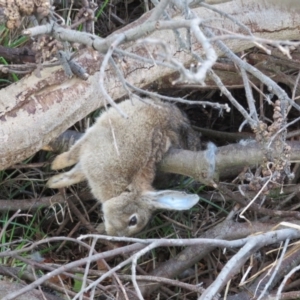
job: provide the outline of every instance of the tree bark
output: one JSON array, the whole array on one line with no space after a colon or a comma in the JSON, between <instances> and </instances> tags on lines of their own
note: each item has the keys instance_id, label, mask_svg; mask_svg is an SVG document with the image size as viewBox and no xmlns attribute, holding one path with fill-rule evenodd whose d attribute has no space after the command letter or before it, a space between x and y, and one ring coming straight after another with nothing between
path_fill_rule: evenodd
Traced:
<instances>
[{"instance_id":1,"label":"tree bark","mask_svg":"<svg viewBox=\"0 0 300 300\"><path fill-rule=\"evenodd\" d=\"M103 105L103 97L99 88L99 71L103 56L94 50L86 49L79 53L77 60L87 70L89 77L87 81L76 78L68 78L61 67L48 68L41 71L41 78L33 74L26 76L19 81L5 88L0 91L0 171L28 157L33 154L76 122ZM271 39L297 39L299 35L300 19L298 18L299 6L297 2L292 9L287 10L288 4L283 8L279 5L273 5L273 1L244 0L234 0L214 6L220 10L233 16L248 27L256 36ZM122 72L125 79L131 84L139 88L151 88L156 90L170 85L173 80L177 78L177 73L171 69L127 58L126 61L118 61L118 67ZM188 65L192 62L191 55L183 51L178 50L176 38L171 30L157 30L150 35L151 38L160 39L169 45L175 59L184 65ZM192 10L202 19L210 20L212 26L224 28L232 32L241 32L240 28L235 24L227 19L223 19L216 13L203 7L197 7ZM122 87L122 83L111 66L106 69L105 86L111 97L116 100L127 95L126 90ZM234 52L241 51L253 47L253 42L237 39L230 39L225 42ZM147 57L148 53L143 46L130 42L123 46L123 49L131 53ZM136 21L115 34L137 28L146 21L152 12L149 12ZM201 46L193 43L193 50L200 54L203 53ZM173 18L182 19L181 15ZM219 56L223 54L216 50ZM187 31L181 30L182 35ZM160 49L153 49L155 53Z\"/></svg>"}]
</instances>

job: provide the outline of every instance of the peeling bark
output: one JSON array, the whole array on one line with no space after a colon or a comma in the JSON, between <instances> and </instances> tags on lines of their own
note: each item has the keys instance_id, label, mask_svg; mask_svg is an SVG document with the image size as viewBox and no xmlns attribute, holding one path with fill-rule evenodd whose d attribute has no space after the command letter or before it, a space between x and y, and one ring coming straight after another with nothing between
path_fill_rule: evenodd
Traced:
<instances>
[{"instance_id":1,"label":"peeling bark","mask_svg":"<svg viewBox=\"0 0 300 300\"><path fill-rule=\"evenodd\" d=\"M77 60L86 69L90 76L88 80L84 81L77 78L68 78L64 73L61 67L56 67L45 69L41 72L41 78L37 78L34 74L26 76L21 80L0 91L0 170L5 168L28 157L33 154L76 122L84 117L89 113L103 105L103 98L100 92L98 78L102 55L90 50L84 50L79 53ZM219 9L232 15L251 29L252 33L258 36L271 39L297 39L299 35L300 23L298 16L298 4L291 10L285 10L278 6L269 5L269 2L261 1L250 1L236 0L214 6ZM128 58L126 62L119 61L118 66L127 81L139 88L147 88L157 89L171 85L171 81L178 76L174 70L152 65L148 63L138 62ZM158 31L153 33L150 37L162 40L170 46L175 58L185 65L191 64L191 56L184 51L178 51L175 37L172 31ZM211 19L211 25L221 27L238 33L242 30L231 22L220 18L217 14L207 9L200 7L193 9L201 19ZM111 97L115 100L126 95L126 91L122 88L122 84L111 67L106 70L105 86ZM252 41L242 41L238 39L233 39L225 42L235 52L241 51L253 46ZM129 52L148 55L143 46L127 44L124 49ZM147 13L139 20L122 29L123 32L138 25L143 20L147 19ZM202 54L202 48L194 44L194 50ZM175 18L180 19L181 15Z\"/></svg>"}]
</instances>

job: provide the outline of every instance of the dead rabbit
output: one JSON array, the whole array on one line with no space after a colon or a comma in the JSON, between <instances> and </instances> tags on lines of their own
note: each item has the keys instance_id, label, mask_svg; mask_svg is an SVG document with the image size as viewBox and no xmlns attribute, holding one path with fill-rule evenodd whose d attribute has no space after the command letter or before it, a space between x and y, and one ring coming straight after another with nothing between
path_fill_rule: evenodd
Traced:
<instances>
[{"instance_id":1,"label":"dead rabbit","mask_svg":"<svg viewBox=\"0 0 300 300\"><path fill-rule=\"evenodd\" d=\"M179 191L166 190L162 191L155 191L152 185L154 179L157 163L162 160L163 156L171 147L195 150L200 143L199 138L192 129L188 119L175 105L157 100L143 99L143 101L134 99L123 101L119 106L121 110L127 114L128 118L122 117L114 108L110 108L99 117L94 125L87 130L83 137L74 144L69 151L57 156L52 164L52 169L57 170L76 164L70 171L53 176L47 183L48 187L55 188L65 187L82 181L87 180L93 194L102 204L106 232L110 235L131 236L142 230L149 220L153 212L158 209L177 210L187 210L198 202L199 196Z\"/></svg>"}]
</instances>

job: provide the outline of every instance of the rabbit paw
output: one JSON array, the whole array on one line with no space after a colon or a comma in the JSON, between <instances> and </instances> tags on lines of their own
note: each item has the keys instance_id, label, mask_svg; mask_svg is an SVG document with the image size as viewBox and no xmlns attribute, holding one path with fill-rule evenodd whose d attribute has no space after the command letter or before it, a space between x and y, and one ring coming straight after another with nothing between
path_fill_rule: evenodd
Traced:
<instances>
[{"instance_id":1,"label":"rabbit paw","mask_svg":"<svg viewBox=\"0 0 300 300\"><path fill-rule=\"evenodd\" d=\"M54 170L58 170L72 165L77 162L75 161L73 162L69 157L69 152L64 152L56 157L53 161L51 165L51 169Z\"/></svg>"},{"instance_id":2,"label":"rabbit paw","mask_svg":"<svg viewBox=\"0 0 300 300\"><path fill-rule=\"evenodd\" d=\"M50 188L59 188L66 187L68 184L66 177L64 173L53 176L49 179L46 185Z\"/></svg>"}]
</instances>

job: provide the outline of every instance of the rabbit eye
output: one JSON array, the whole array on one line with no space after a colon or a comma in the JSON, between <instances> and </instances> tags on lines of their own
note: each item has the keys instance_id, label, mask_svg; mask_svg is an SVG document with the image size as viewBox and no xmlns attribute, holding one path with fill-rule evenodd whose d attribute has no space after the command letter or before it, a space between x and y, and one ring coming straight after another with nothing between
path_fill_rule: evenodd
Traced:
<instances>
[{"instance_id":1,"label":"rabbit eye","mask_svg":"<svg viewBox=\"0 0 300 300\"><path fill-rule=\"evenodd\" d=\"M131 217L128 224L130 226L135 226L137 223L137 218L135 215Z\"/></svg>"}]
</instances>

